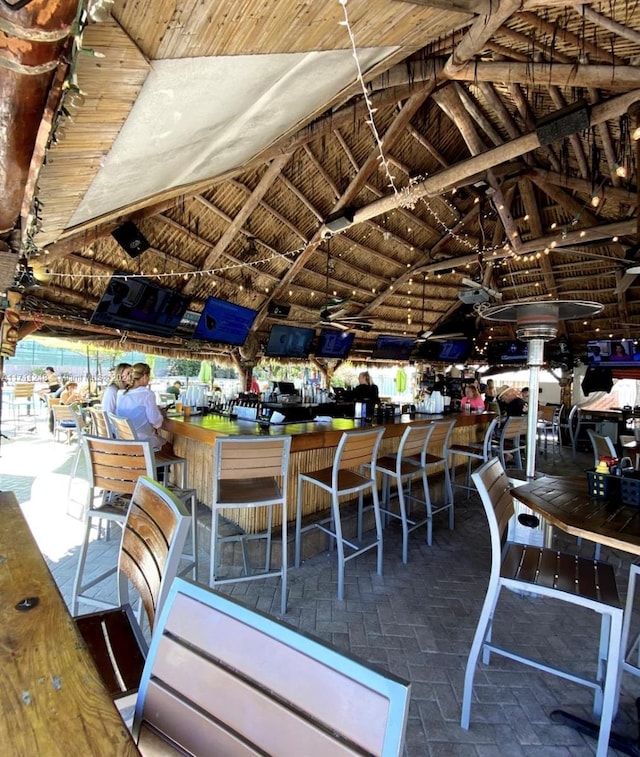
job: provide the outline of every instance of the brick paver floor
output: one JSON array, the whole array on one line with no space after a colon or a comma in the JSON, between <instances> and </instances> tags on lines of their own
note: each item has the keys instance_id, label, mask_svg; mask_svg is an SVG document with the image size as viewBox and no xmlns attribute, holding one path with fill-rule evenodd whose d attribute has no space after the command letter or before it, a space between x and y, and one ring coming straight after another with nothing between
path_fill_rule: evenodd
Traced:
<instances>
[{"instance_id":1,"label":"brick paver floor","mask_svg":"<svg viewBox=\"0 0 640 757\"><path fill-rule=\"evenodd\" d=\"M486 587L489 567L489 535L479 498L457 495L455 531L448 531L444 517L436 517L432 547L426 545L423 531L411 536L408 565L402 565L400 529L392 522L385 532L384 575L375 574L375 555L371 552L347 564L344 602L337 601L335 556L323 551L290 571L289 609L284 621L301 630L315 635L411 681L412 690L406 749L406 756L536 757L594 755L594 741L549 719L550 711L559 707L589 718L592 698L587 689L498 657L490 665L477 667L470 729L466 731L459 726L464 667ZM76 446L53 441L41 418L34 433L2 441L0 449L0 489L15 491L62 594L69 603L81 530L79 515L83 493L82 482L75 482L69 503L69 474ZM597 646L597 619L589 613L546 600L510 595L504 597L495 624L494 639L586 671L591 670ZM249 605L275 615L279 610L279 581L272 579L235 585L229 592ZM640 694L640 682L625 674L616 729L626 735L637 735L635 697ZM589 455L581 455L575 464L567 450L562 456L540 461L540 468L558 474L581 471L589 466ZM117 539L93 543L90 556L96 570L117 558ZM623 597L630 559L626 554L603 548L603 558L615 564ZM206 508L202 508L200 556L201 576L208 575ZM574 540L561 534L555 536L561 548L579 549ZM103 597L115 597L115 581L101 588ZM592 555L592 544L581 545L582 554Z\"/></svg>"}]
</instances>

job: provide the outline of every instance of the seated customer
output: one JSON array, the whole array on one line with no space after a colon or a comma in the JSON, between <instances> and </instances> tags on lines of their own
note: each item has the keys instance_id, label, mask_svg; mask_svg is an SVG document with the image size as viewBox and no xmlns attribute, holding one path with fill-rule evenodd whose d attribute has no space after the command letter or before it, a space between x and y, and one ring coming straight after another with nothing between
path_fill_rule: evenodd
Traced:
<instances>
[{"instance_id":1,"label":"seated customer","mask_svg":"<svg viewBox=\"0 0 640 757\"><path fill-rule=\"evenodd\" d=\"M507 386L502 386L497 391L497 398L502 415L509 417L519 417L525 414L525 404L518 389Z\"/></svg>"},{"instance_id":2,"label":"seated customer","mask_svg":"<svg viewBox=\"0 0 640 757\"><path fill-rule=\"evenodd\" d=\"M130 378L131 364L127 363L119 363L113 370L113 376L111 381L104 391L101 400L101 407L105 412L116 413L117 396L119 391L123 391L130 384Z\"/></svg>"},{"instance_id":3,"label":"seated customer","mask_svg":"<svg viewBox=\"0 0 640 757\"><path fill-rule=\"evenodd\" d=\"M60 395L60 404L65 405L70 405L76 403L82 402L84 398L79 390L77 382L73 381L68 381Z\"/></svg>"},{"instance_id":4,"label":"seated customer","mask_svg":"<svg viewBox=\"0 0 640 757\"><path fill-rule=\"evenodd\" d=\"M462 407L466 410L468 405L468 411L478 413L483 412L485 408L485 402L478 389L474 384L468 384L465 388L465 395L462 401Z\"/></svg>"},{"instance_id":5,"label":"seated customer","mask_svg":"<svg viewBox=\"0 0 640 757\"><path fill-rule=\"evenodd\" d=\"M130 374L130 385L117 396L116 414L129 420L135 431L138 439L150 441L153 449L158 452L164 445L171 446L157 433L162 425L164 417L157 404L154 392L149 388L150 378L150 367L144 363L137 363L132 366Z\"/></svg>"}]
</instances>

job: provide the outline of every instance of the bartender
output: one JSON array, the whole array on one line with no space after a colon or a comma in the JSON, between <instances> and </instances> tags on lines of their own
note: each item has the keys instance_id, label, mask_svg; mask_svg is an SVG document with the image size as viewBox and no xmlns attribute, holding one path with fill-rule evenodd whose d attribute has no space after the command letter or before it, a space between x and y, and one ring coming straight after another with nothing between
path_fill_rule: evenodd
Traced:
<instances>
[{"instance_id":1,"label":"bartender","mask_svg":"<svg viewBox=\"0 0 640 757\"><path fill-rule=\"evenodd\" d=\"M367 409L367 416L370 417L373 415L373 410L379 399L379 391L377 385L372 380L368 371L362 371L358 377L358 384L351 392L352 398L354 402L362 402L366 403Z\"/></svg>"}]
</instances>

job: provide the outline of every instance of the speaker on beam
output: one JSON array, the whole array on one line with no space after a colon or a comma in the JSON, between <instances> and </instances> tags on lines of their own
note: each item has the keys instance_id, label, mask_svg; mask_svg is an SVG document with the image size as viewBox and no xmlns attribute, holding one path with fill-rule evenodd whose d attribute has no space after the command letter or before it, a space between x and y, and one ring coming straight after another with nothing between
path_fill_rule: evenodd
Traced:
<instances>
[{"instance_id":1,"label":"speaker on beam","mask_svg":"<svg viewBox=\"0 0 640 757\"><path fill-rule=\"evenodd\" d=\"M287 318L291 309L290 305L274 302L270 302L268 306L268 311L269 315L280 318Z\"/></svg>"},{"instance_id":2,"label":"speaker on beam","mask_svg":"<svg viewBox=\"0 0 640 757\"><path fill-rule=\"evenodd\" d=\"M112 232L113 237L129 256L135 258L150 247L150 244L135 224L131 221L127 221Z\"/></svg>"},{"instance_id":3,"label":"speaker on beam","mask_svg":"<svg viewBox=\"0 0 640 757\"><path fill-rule=\"evenodd\" d=\"M548 145L555 141L587 129L590 123L588 103L584 99L580 99L571 105L561 109L539 120L536 125L536 133L541 145Z\"/></svg>"}]
</instances>

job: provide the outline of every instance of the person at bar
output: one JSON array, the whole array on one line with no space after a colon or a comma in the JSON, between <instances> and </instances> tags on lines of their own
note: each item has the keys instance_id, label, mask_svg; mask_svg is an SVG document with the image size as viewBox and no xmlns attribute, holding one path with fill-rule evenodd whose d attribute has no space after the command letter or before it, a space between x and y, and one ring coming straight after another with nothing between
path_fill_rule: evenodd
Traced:
<instances>
[{"instance_id":1,"label":"person at bar","mask_svg":"<svg viewBox=\"0 0 640 757\"><path fill-rule=\"evenodd\" d=\"M520 417L525 414L525 403L518 389L508 386L503 386L498 389L496 394L502 415L508 417Z\"/></svg>"},{"instance_id":2,"label":"person at bar","mask_svg":"<svg viewBox=\"0 0 640 757\"><path fill-rule=\"evenodd\" d=\"M367 417L371 417L375 406L379 400L379 391L377 385L372 380L368 371L362 371L358 377L358 385L352 390L351 395L354 402L361 402L366 403L367 411Z\"/></svg>"},{"instance_id":3,"label":"person at bar","mask_svg":"<svg viewBox=\"0 0 640 757\"><path fill-rule=\"evenodd\" d=\"M111 383L107 387L102 395L101 406L105 412L116 413L117 395L119 391L123 391L129 385L131 368L131 364L123 362L116 365Z\"/></svg>"},{"instance_id":4,"label":"person at bar","mask_svg":"<svg viewBox=\"0 0 640 757\"><path fill-rule=\"evenodd\" d=\"M154 392L149 388L151 373L150 367L144 363L136 363L131 368L129 386L117 395L116 414L129 420L134 428L138 439L150 441L153 449L157 452L166 445L171 447L163 438L158 435L158 431L162 425L164 416L158 406Z\"/></svg>"}]
</instances>

